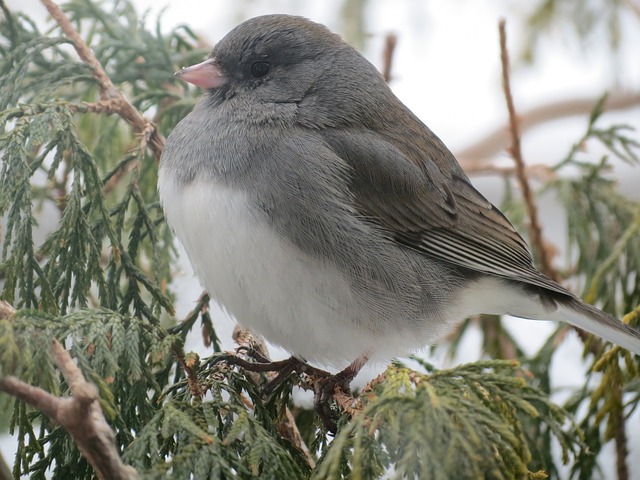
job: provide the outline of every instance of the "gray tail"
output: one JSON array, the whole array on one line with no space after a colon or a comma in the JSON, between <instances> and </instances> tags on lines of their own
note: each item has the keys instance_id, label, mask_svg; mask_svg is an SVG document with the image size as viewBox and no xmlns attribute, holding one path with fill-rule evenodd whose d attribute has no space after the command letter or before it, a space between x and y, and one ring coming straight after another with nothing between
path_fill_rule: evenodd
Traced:
<instances>
[{"instance_id":1,"label":"gray tail","mask_svg":"<svg viewBox=\"0 0 640 480\"><path fill-rule=\"evenodd\" d=\"M640 356L640 332L630 327L614 317L574 297L564 302L559 301L557 310L549 314L549 318L569 323L577 327L585 330L626 349Z\"/></svg>"}]
</instances>

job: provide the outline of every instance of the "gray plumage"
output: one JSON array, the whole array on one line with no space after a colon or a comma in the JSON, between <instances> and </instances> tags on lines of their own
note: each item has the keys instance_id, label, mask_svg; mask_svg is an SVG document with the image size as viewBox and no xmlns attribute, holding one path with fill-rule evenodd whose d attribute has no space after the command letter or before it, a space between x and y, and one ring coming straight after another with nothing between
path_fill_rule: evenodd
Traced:
<instances>
[{"instance_id":1,"label":"gray plumage","mask_svg":"<svg viewBox=\"0 0 640 480\"><path fill-rule=\"evenodd\" d=\"M535 269L525 242L499 210L484 198L472 185L447 147L395 97L379 73L364 57L324 27L299 17L272 15L250 19L232 30L212 51L211 60L184 71L184 78L208 89L194 109L171 133L161 159L159 188L167 218L181 240L196 271L211 295L241 322L292 353L326 364L338 364L364 357L384 358L412 351L438 339L455 323L475 313L511 314L527 318L563 320L586 329L640 354L640 334L612 317L588 305Z\"/></svg>"}]
</instances>

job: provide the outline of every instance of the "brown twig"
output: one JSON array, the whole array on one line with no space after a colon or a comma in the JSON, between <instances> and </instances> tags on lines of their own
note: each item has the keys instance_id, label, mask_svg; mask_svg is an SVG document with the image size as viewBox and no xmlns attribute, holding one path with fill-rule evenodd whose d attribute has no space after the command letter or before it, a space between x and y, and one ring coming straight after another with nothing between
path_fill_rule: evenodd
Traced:
<instances>
[{"instance_id":1,"label":"brown twig","mask_svg":"<svg viewBox=\"0 0 640 480\"><path fill-rule=\"evenodd\" d=\"M149 141L153 136L153 132L155 128L152 123L147 123L142 132L138 136L140 137L139 141L133 149L138 151L135 156L132 156L130 160L125 163L120 165L119 169L110 177L103 187L103 194L106 195L115 189L121 178L131 171L139 168L143 156L149 145Z\"/></svg>"},{"instance_id":2,"label":"brown twig","mask_svg":"<svg viewBox=\"0 0 640 480\"><path fill-rule=\"evenodd\" d=\"M199 381L197 373L194 368L194 358L190 357L188 359L181 345L174 343L171 350L179 364L185 373L187 380L189 391L193 397L201 400L205 393L203 388Z\"/></svg>"},{"instance_id":3,"label":"brown twig","mask_svg":"<svg viewBox=\"0 0 640 480\"><path fill-rule=\"evenodd\" d=\"M149 135L149 146L158 162L166 140L157 130L154 125L139 112L132 104L127 101L122 93L116 88L91 50L78 33L67 16L53 0L41 0L42 4L46 7L52 17L72 43L81 60L92 68L94 76L99 83L101 103L109 105L111 110L121 116L133 129L136 133Z\"/></svg>"},{"instance_id":4,"label":"brown twig","mask_svg":"<svg viewBox=\"0 0 640 480\"><path fill-rule=\"evenodd\" d=\"M0 480L13 480L12 472L4 458L4 457L0 451ZM4 301L0 301L0 319L4 319L9 318L16 312L11 305Z\"/></svg>"},{"instance_id":5,"label":"brown twig","mask_svg":"<svg viewBox=\"0 0 640 480\"><path fill-rule=\"evenodd\" d=\"M529 219L529 234L531 242L543 272L555 281L560 281L560 276L550 261L550 256L546 247L537 213L537 208L534 197L529 184L520 146L519 122L514 108L509 79L509 61L506 40L505 20L501 19L499 23L501 58L503 81L503 87L509 115L509 123L512 142L511 153L515 163L517 178L521 188ZM590 352L596 355L602 350L602 342L581 329L575 328L583 343L587 345Z\"/></svg>"},{"instance_id":6,"label":"brown twig","mask_svg":"<svg viewBox=\"0 0 640 480\"><path fill-rule=\"evenodd\" d=\"M340 388L336 387L333 396L336 403L344 413L351 417L358 415L362 412L364 408L361 401L359 399L355 399L351 393L352 392L345 392Z\"/></svg>"},{"instance_id":7,"label":"brown twig","mask_svg":"<svg viewBox=\"0 0 640 480\"><path fill-rule=\"evenodd\" d=\"M395 51L397 44L397 36L393 33L388 33L385 38L385 42L383 52L383 62L382 73L384 80L388 83L392 80L392 67L393 59Z\"/></svg>"},{"instance_id":8,"label":"brown twig","mask_svg":"<svg viewBox=\"0 0 640 480\"><path fill-rule=\"evenodd\" d=\"M13 477L10 469L4 458L4 457L0 452L0 480L13 480Z\"/></svg>"},{"instance_id":9,"label":"brown twig","mask_svg":"<svg viewBox=\"0 0 640 480\"><path fill-rule=\"evenodd\" d=\"M259 335L254 334L252 331L238 324L237 323L232 333L232 339L240 348L247 352L253 352L253 354L257 354L261 359L270 361L270 357L267 345L264 339Z\"/></svg>"},{"instance_id":10,"label":"brown twig","mask_svg":"<svg viewBox=\"0 0 640 480\"><path fill-rule=\"evenodd\" d=\"M624 2L635 15L639 18L640 18L640 5L634 2L634 0L625 0L625 2Z\"/></svg>"},{"instance_id":11,"label":"brown twig","mask_svg":"<svg viewBox=\"0 0 640 480\"><path fill-rule=\"evenodd\" d=\"M316 463L299 430L295 421L295 418L289 407L286 407L284 413L284 417L276 426L277 431L279 432L280 436L288 440L291 444L296 446L298 450L302 453L308 466L312 469L316 468Z\"/></svg>"},{"instance_id":12,"label":"brown twig","mask_svg":"<svg viewBox=\"0 0 640 480\"><path fill-rule=\"evenodd\" d=\"M505 178L516 174L516 167L503 167L487 164L475 164L465 168L465 173L470 176L490 175L493 176L497 175ZM541 164L534 164L525 166L525 172L528 178L535 178L543 182L548 182L556 178L557 175L555 171L547 165Z\"/></svg>"},{"instance_id":13,"label":"brown twig","mask_svg":"<svg viewBox=\"0 0 640 480\"><path fill-rule=\"evenodd\" d=\"M598 101L598 97L577 98L544 104L520 113L518 125L521 134L545 123L564 118L583 115L589 115ZM457 158L466 171L473 168L480 169L491 163L494 156L508 148L511 140L509 124L504 124L463 149L455 152ZM614 92L607 96L603 107L608 111L624 110L638 107L640 103L640 93L622 92Z\"/></svg>"},{"instance_id":14,"label":"brown twig","mask_svg":"<svg viewBox=\"0 0 640 480\"><path fill-rule=\"evenodd\" d=\"M613 386L615 387L619 396L619 406L613 414L615 426L614 437L616 448L616 466L617 480L629 480L629 472L626 460L629 452L628 447L628 438L626 432L625 416L622 406L622 392L620 392L620 385Z\"/></svg>"},{"instance_id":15,"label":"brown twig","mask_svg":"<svg viewBox=\"0 0 640 480\"><path fill-rule=\"evenodd\" d=\"M499 23L500 46L501 56L503 88L508 111L512 143L511 152L516 168L516 176L520 185L529 218L529 234L532 245L544 273L554 280L559 280L559 275L551 264L542 234L541 226L539 222L536 203L526 174L524 161L522 155L518 122L511 91L509 76L509 60L506 42L505 20L501 19Z\"/></svg>"},{"instance_id":16,"label":"brown twig","mask_svg":"<svg viewBox=\"0 0 640 480\"><path fill-rule=\"evenodd\" d=\"M54 422L62 426L72 437L81 453L91 465L99 479L133 480L138 478L137 472L133 468L122 463L115 442L115 436L107 422L99 405L99 396L96 386L86 381L82 373L69 354L58 341L54 340L51 347L53 358L70 388L72 396L64 398L57 397L37 387L31 386L12 376L0 377L0 390L17 398L46 414Z\"/></svg>"},{"instance_id":17,"label":"brown twig","mask_svg":"<svg viewBox=\"0 0 640 480\"><path fill-rule=\"evenodd\" d=\"M495 358L508 359L512 360L518 358L518 356L515 344L503 327L503 324L495 318L489 318L479 323L483 333L483 349L489 350L488 354Z\"/></svg>"}]
</instances>

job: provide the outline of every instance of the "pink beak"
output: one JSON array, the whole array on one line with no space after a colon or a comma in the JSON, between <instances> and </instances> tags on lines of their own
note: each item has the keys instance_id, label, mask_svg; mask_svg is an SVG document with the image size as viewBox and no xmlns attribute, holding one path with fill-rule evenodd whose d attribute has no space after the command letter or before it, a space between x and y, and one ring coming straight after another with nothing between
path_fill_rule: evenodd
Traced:
<instances>
[{"instance_id":1,"label":"pink beak","mask_svg":"<svg viewBox=\"0 0 640 480\"><path fill-rule=\"evenodd\" d=\"M198 64L183 68L174 74L183 80L205 89L210 89L217 88L225 84L228 80L222 73L217 63L215 58L211 58Z\"/></svg>"}]
</instances>

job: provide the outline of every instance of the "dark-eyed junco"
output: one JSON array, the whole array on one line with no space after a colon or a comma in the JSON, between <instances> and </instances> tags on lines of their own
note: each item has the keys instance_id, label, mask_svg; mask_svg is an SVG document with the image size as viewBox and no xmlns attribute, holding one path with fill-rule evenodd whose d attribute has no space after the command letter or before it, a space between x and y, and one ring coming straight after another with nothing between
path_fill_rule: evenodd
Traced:
<instances>
[{"instance_id":1,"label":"dark-eyed junco","mask_svg":"<svg viewBox=\"0 0 640 480\"><path fill-rule=\"evenodd\" d=\"M509 314L523 318L566 321L640 354L640 334L611 316L587 304L535 269L525 242L502 213L474 188L448 148L394 95L377 70L362 55L323 26L303 18L284 15L266 15L243 22L220 41L205 62L181 70L177 76L206 90L193 111L177 125L168 139L160 162L159 189L168 221L183 244L195 270L211 296L237 320L293 354L330 367L348 365L349 378L369 359L383 359L406 353L437 341L457 322L473 314Z\"/></svg>"}]
</instances>

